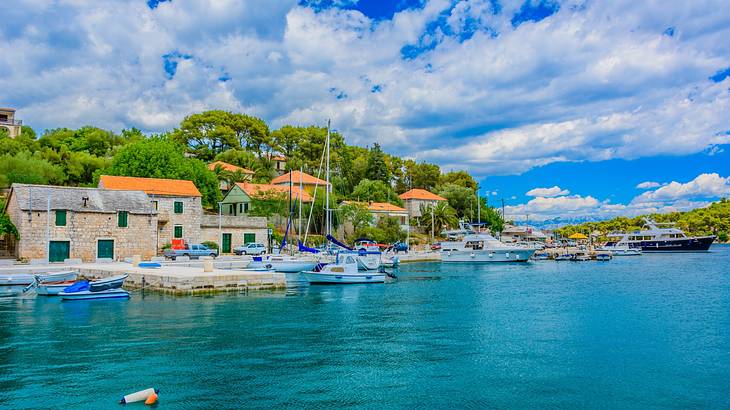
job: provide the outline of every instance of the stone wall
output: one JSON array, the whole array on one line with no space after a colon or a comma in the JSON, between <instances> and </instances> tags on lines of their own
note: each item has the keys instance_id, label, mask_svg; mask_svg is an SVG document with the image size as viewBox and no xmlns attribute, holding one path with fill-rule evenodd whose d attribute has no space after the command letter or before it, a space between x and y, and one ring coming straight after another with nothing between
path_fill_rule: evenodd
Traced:
<instances>
[{"instance_id":1,"label":"stone wall","mask_svg":"<svg viewBox=\"0 0 730 410\"><path fill-rule=\"evenodd\" d=\"M155 215L128 214L128 227L118 228L117 213L67 212L66 226L55 226L55 211L51 210L50 220L46 211L33 211L29 221L28 212L19 211L16 201L12 200L8 205L8 213L19 232L20 238L17 248L18 258L25 259L47 259L47 229L50 225L50 241L70 241L70 258L78 258L84 261L95 261L97 256L97 239L114 239L114 259L119 260L136 255L148 259L155 255L155 228L157 221Z\"/></svg>"},{"instance_id":2,"label":"stone wall","mask_svg":"<svg viewBox=\"0 0 730 410\"><path fill-rule=\"evenodd\" d=\"M201 232L202 241L209 241L217 243L221 246L221 233L231 234L231 249L244 245L244 233L254 233L256 242L262 243L268 246L268 234L267 219L263 217L229 216L223 215L220 221L221 229L219 229L219 219L218 215L202 215Z\"/></svg>"},{"instance_id":3,"label":"stone wall","mask_svg":"<svg viewBox=\"0 0 730 410\"><path fill-rule=\"evenodd\" d=\"M201 229L202 207L200 197L184 197L162 196L150 195L151 200L157 202L158 219L157 240L157 246L159 251L165 244L171 243L174 238L174 226L179 225L183 227L183 238L187 243L194 244L202 242ZM179 214L174 213L174 204L176 201L183 202L183 213Z\"/></svg>"},{"instance_id":4,"label":"stone wall","mask_svg":"<svg viewBox=\"0 0 730 410\"><path fill-rule=\"evenodd\" d=\"M432 206L436 206L439 201L426 200L414 199L404 200L404 206L408 213L410 217L421 217L421 206L427 207Z\"/></svg>"}]
</instances>

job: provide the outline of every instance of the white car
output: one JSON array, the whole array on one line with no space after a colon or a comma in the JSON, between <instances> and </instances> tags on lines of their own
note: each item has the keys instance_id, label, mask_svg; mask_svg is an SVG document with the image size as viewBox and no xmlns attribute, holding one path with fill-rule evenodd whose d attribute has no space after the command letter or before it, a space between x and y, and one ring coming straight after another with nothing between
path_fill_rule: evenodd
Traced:
<instances>
[{"instance_id":1,"label":"white car","mask_svg":"<svg viewBox=\"0 0 730 410\"><path fill-rule=\"evenodd\" d=\"M233 252L237 255L262 255L266 253L266 248L264 244L258 243L249 243L249 244L235 248Z\"/></svg>"}]
</instances>

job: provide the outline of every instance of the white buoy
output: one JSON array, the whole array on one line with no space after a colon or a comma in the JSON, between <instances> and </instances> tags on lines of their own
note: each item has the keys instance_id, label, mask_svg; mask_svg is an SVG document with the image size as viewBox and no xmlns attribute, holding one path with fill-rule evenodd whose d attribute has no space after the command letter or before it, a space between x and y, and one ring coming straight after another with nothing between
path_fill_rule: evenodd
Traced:
<instances>
[{"instance_id":1,"label":"white buoy","mask_svg":"<svg viewBox=\"0 0 730 410\"><path fill-rule=\"evenodd\" d=\"M120 401L121 405L122 404L148 400L146 399L153 394L159 393L159 391L153 388L150 388L143 390L124 396Z\"/></svg>"}]
</instances>

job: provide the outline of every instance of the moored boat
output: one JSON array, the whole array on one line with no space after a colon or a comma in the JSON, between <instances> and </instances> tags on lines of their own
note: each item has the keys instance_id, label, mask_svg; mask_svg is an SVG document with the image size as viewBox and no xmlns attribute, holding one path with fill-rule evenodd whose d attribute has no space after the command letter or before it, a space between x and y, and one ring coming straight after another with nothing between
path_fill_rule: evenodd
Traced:
<instances>
[{"instance_id":1,"label":"moored boat","mask_svg":"<svg viewBox=\"0 0 730 410\"><path fill-rule=\"evenodd\" d=\"M557 261L568 261L573 260L574 256L574 254L566 253L562 254L560 254L555 256L554 260Z\"/></svg>"},{"instance_id":2,"label":"moored boat","mask_svg":"<svg viewBox=\"0 0 730 410\"><path fill-rule=\"evenodd\" d=\"M385 282L386 273L384 271L380 272L359 271L358 267L358 263L354 255L345 255L343 261L330 264L320 264L313 270L302 272L302 276L311 284L352 284L381 283Z\"/></svg>"},{"instance_id":3,"label":"moored boat","mask_svg":"<svg viewBox=\"0 0 730 410\"><path fill-rule=\"evenodd\" d=\"M129 292L123 289L115 288L97 291L84 290L75 292L60 292L58 295L65 301L87 300L100 299L126 299L130 298Z\"/></svg>"},{"instance_id":4,"label":"moored boat","mask_svg":"<svg viewBox=\"0 0 730 410\"><path fill-rule=\"evenodd\" d=\"M441 256L442 262L476 262L480 263L499 262L527 262L537 249L526 248L501 242L487 233L482 232L464 235L460 240L453 240L441 242Z\"/></svg>"},{"instance_id":5,"label":"moored boat","mask_svg":"<svg viewBox=\"0 0 730 410\"><path fill-rule=\"evenodd\" d=\"M94 292L98 292L106 290L122 288L121 287L128 276L127 274L122 274L89 282L89 291Z\"/></svg>"},{"instance_id":6,"label":"moored boat","mask_svg":"<svg viewBox=\"0 0 730 410\"><path fill-rule=\"evenodd\" d=\"M628 233L612 233L608 235L610 240L604 248L608 248L620 246L635 249L639 249L644 252L701 252L708 251L716 237L714 235L704 236L687 236L682 230L675 227L673 223L658 223L651 219L645 218L645 224L641 230Z\"/></svg>"},{"instance_id":7,"label":"moored boat","mask_svg":"<svg viewBox=\"0 0 730 410\"><path fill-rule=\"evenodd\" d=\"M612 258L612 256L610 252L600 252L595 255L596 260L599 261L610 261Z\"/></svg>"}]
</instances>

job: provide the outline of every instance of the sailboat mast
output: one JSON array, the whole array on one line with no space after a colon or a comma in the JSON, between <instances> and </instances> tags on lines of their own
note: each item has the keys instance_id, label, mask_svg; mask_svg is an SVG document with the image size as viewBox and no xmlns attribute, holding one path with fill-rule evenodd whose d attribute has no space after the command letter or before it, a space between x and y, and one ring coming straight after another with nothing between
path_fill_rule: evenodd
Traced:
<instances>
[{"instance_id":1,"label":"sailboat mast","mask_svg":"<svg viewBox=\"0 0 730 410\"><path fill-rule=\"evenodd\" d=\"M288 225L289 223L290 225L293 214L292 201L292 170L290 166L289 177L289 203L288 208L289 206ZM289 245L289 241L287 240L287 245L289 248L291 254L291 246ZM287 238L284 239L289 239L288 238L289 226L287 226Z\"/></svg>"},{"instance_id":2,"label":"sailboat mast","mask_svg":"<svg viewBox=\"0 0 730 410\"><path fill-rule=\"evenodd\" d=\"M326 192L325 205L326 215L326 233L327 235L331 234L331 220L329 204L330 202L330 121L328 118L327 126L326 149Z\"/></svg>"},{"instance_id":3,"label":"sailboat mast","mask_svg":"<svg viewBox=\"0 0 730 410\"><path fill-rule=\"evenodd\" d=\"M298 216L298 230L297 230L299 242L302 238L301 228L302 222L302 204L303 206L302 197L303 188L302 183L302 178L303 168L304 167L300 166L299 185L299 207L298 211L299 215Z\"/></svg>"}]
</instances>

